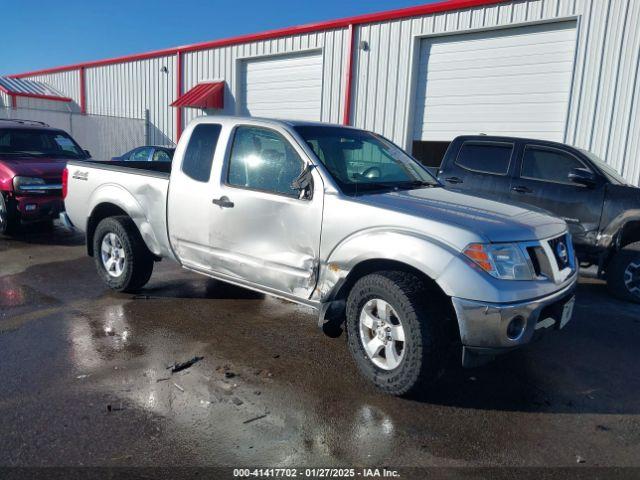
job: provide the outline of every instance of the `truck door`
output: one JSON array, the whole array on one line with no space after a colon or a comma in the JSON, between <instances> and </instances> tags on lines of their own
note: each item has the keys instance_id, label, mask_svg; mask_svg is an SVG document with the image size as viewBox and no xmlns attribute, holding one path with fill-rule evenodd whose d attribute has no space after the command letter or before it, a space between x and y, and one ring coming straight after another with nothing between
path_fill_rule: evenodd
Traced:
<instances>
[{"instance_id":1,"label":"truck door","mask_svg":"<svg viewBox=\"0 0 640 480\"><path fill-rule=\"evenodd\" d=\"M320 175L312 169L315 189L311 199L300 198L300 192L291 187L292 182L299 176L305 166L304 153L286 132L260 126L246 125L236 127L232 136L231 147L219 176L220 181L210 196L210 236L211 268L218 274L300 298L309 298L316 285L323 203L323 187Z\"/></svg>"},{"instance_id":2,"label":"truck door","mask_svg":"<svg viewBox=\"0 0 640 480\"><path fill-rule=\"evenodd\" d=\"M447 188L499 201L507 201L509 196L510 176L515 147L514 143L503 141L465 140L460 147L455 157L451 158L439 177Z\"/></svg>"},{"instance_id":3,"label":"truck door","mask_svg":"<svg viewBox=\"0 0 640 480\"><path fill-rule=\"evenodd\" d=\"M568 224L576 244L581 245L593 243L598 230L605 191L603 183L599 180L594 186L586 186L573 183L569 178L570 171L576 167L592 171L580 158L569 151L539 144L530 143L525 145L512 182L510 194L513 202L525 203L544 209L565 220Z\"/></svg>"},{"instance_id":4,"label":"truck door","mask_svg":"<svg viewBox=\"0 0 640 480\"><path fill-rule=\"evenodd\" d=\"M221 124L202 123L195 126L191 132L188 128L183 135L189 137L186 146L180 144L174 158L183 160L179 163L175 162L172 168L169 185L167 223L171 245L179 260L183 265L201 270L209 270L210 223L212 166L217 155L221 164L224 154L224 148L216 149L222 130ZM178 151L184 147L184 152Z\"/></svg>"}]
</instances>

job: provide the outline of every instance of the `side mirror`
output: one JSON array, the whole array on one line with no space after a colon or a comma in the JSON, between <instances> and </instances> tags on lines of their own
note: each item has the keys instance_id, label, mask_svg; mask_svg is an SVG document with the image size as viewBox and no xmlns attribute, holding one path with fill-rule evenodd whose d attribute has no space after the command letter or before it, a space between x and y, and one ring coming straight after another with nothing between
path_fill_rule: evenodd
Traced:
<instances>
[{"instance_id":1,"label":"side mirror","mask_svg":"<svg viewBox=\"0 0 640 480\"><path fill-rule=\"evenodd\" d=\"M569 180L574 183L585 186L589 187L593 187L596 183L596 177L594 173L584 168L573 168L570 172L568 176Z\"/></svg>"},{"instance_id":2,"label":"side mirror","mask_svg":"<svg viewBox=\"0 0 640 480\"><path fill-rule=\"evenodd\" d=\"M313 198L313 192L314 186L312 172L316 165L307 164L298 177L293 180L291 184L291 188L299 192L299 198L309 200Z\"/></svg>"},{"instance_id":3,"label":"side mirror","mask_svg":"<svg viewBox=\"0 0 640 480\"><path fill-rule=\"evenodd\" d=\"M91 154L90 151L85 149L86 150L83 150L87 158L91 158Z\"/></svg>"}]
</instances>

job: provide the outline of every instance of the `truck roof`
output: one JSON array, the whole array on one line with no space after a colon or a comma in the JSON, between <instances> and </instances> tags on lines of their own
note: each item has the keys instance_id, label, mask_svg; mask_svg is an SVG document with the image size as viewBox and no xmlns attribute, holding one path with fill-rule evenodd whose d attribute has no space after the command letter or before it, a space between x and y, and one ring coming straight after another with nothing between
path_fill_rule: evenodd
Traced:
<instances>
[{"instance_id":1,"label":"truck roof","mask_svg":"<svg viewBox=\"0 0 640 480\"><path fill-rule=\"evenodd\" d=\"M0 128L5 129L37 130L58 131L64 131L58 128L52 127L45 123L31 120L13 119L0 119Z\"/></svg>"},{"instance_id":2,"label":"truck roof","mask_svg":"<svg viewBox=\"0 0 640 480\"><path fill-rule=\"evenodd\" d=\"M207 115L195 118L191 123L207 123L224 122L237 123L252 122L276 125L292 127L303 126L331 126L345 128L356 128L354 127L323 122L286 119L280 119L257 117L236 116L228 115Z\"/></svg>"},{"instance_id":3,"label":"truck roof","mask_svg":"<svg viewBox=\"0 0 640 480\"><path fill-rule=\"evenodd\" d=\"M487 141L508 142L531 143L568 148L575 148L570 145L559 142L533 138L508 136L490 135L479 134L477 135L464 135L456 137L453 141L465 141L470 140Z\"/></svg>"}]
</instances>

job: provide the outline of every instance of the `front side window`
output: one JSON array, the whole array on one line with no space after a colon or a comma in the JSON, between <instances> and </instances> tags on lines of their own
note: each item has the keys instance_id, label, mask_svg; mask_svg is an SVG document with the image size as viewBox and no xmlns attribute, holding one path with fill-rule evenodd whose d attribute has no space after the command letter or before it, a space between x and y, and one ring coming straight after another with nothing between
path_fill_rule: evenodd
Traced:
<instances>
[{"instance_id":1,"label":"front side window","mask_svg":"<svg viewBox=\"0 0 640 480\"><path fill-rule=\"evenodd\" d=\"M0 154L27 157L47 157L77 159L85 159L86 155L79 145L67 134L62 132L44 130L11 128L13 129L0 129Z\"/></svg>"},{"instance_id":2,"label":"front side window","mask_svg":"<svg viewBox=\"0 0 640 480\"><path fill-rule=\"evenodd\" d=\"M401 188L417 188L421 186L438 186L437 180L421 165L399 148L385 139L371 132L349 128L316 126L299 126L295 128L327 169L343 192L353 194Z\"/></svg>"},{"instance_id":3,"label":"front side window","mask_svg":"<svg viewBox=\"0 0 640 480\"><path fill-rule=\"evenodd\" d=\"M459 152L455 163L459 166L465 169L482 173L497 175L507 175L509 168L514 146L509 143L477 142L470 141L464 142Z\"/></svg>"},{"instance_id":4,"label":"front side window","mask_svg":"<svg viewBox=\"0 0 640 480\"><path fill-rule=\"evenodd\" d=\"M292 146L283 136L272 130L257 127L241 126L236 129L229 163L227 180L230 185L296 197L300 193L291 187L292 182L300 175L304 163Z\"/></svg>"},{"instance_id":5,"label":"front side window","mask_svg":"<svg viewBox=\"0 0 640 480\"><path fill-rule=\"evenodd\" d=\"M152 161L157 162L170 162L172 161L172 157L167 151L160 149L156 149L154 152L152 157Z\"/></svg>"},{"instance_id":6,"label":"front side window","mask_svg":"<svg viewBox=\"0 0 640 480\"><path fill-rule=\"evenodd\" d=\"M189 140L184 156L182 167L182 171L191 178L197 181L204 182L208 182L210 178L213 159L221 130L221 126L217 124L199 124L194 129Z\"/></svg>"},{"instance_id":7,"label":"front side window","mask_svg":"<svg viewBox=\"0 0 640 480\"><path fill-rule=\"evenodd\" d=\"M525 178L551 182L572 184L568 177L572 169L577 168L585 168L584 164L575 157L566 153L556 150L528 146L525 150L523 160L521 171L521 177Z\"/></svg>"}]
</instances>

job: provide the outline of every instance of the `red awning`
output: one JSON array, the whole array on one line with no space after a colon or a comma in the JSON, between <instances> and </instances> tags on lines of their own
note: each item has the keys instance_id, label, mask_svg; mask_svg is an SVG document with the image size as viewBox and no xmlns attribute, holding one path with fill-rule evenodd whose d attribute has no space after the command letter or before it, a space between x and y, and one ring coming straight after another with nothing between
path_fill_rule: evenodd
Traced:
<instances>
[{"instance_id":1,"label":"red awning","mask_svg":"<svg viewBox=\"0 0 640 480\"><path fill-rule=\"evenodd\" d=\"M182 95L170 105L173 107L189 107L205 109L222 109L224 105L224 92L225 82L205 82L197 84L187 92Z\"/></svg>"}]
</instances>

